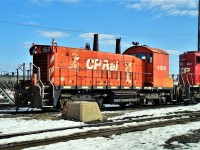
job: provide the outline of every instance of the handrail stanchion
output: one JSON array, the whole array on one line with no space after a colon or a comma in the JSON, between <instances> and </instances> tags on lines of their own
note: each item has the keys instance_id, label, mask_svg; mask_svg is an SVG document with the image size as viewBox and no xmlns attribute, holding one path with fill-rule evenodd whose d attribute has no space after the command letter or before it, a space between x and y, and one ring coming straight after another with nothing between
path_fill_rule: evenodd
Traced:
<instances>
[{"instance_id":1,"label":"handrail stanchion","mask_svg":"<svg viewBox=\"0 0 200 150\"><path fill-rule=\"evenodd\" d=\"M23 63L23 81L25 81L25 63Z\"/></svg>"},{"instance_id":2,"label":"handrail stanchion","mask_svg":"<svg viewBox=\"0 0 200 150\"><path fill-rule=\"evenodd\" d=\"M38 81L42 80L41 79L40 71L40 67L37 68L38 77Z\"/></svg>"},{"instance_id":3,"label":"handrail stanchion","mask_svg":"<svg viewBox=\"0 0 200 150\"><path fill-rule=\"evenodd\" d=\"M17 88L19 84L19 70L17 69L16 68L17 72Z\"/></svg>"},{"instance_id":4,"label":"handrail stanchion","mask_svg":"<svg viewBox=\"0 0 200 150\"><path fill-rule=\"evenodd\" d=\"M29 66L30 66L29 79L30 81L32 77L32 63L30 63Z\"/></svg>"}]
</instances>

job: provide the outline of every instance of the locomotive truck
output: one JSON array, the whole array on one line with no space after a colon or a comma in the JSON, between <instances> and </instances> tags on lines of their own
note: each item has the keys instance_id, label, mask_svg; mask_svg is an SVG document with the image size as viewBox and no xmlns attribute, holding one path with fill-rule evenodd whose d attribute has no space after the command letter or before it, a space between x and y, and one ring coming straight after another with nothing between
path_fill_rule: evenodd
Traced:
<instances>
[{"instance_id":1,"label":"locomotive truck","mask_svg":"<svg viewBox=\"0 0 200 150\"><path fill-rule=\"evenodd\" d=\"M118 104L122 107L124 107L128 104L140 105L155 104L180 103L184 102L186 103L200 98L199 89L199 77L195 76L199 72L195 72L196 67L200 65L200 55L196 53L186 53L180 56L180 76L179 74L175 80L175 75L169 76L169 54L163 50L143 45L139 46L137 42L133 42L133 45L127 49L121 54L120 42L121 38L116 40L116 53L100 52L98 47L98 34L94 34L93 50L90 49L90 45L86 44L85 48L75 48L59 46L53 39L51 45L43 45L33 44L29 51L33 59L29 70L25 71L25 64L19 67L23 70L23 79L17 81L15 88L15 101L17 106L27 106L37 108L58 108L62 107L69 101L96 101L100 107L104 104ZM188 65L187 58L197 63L197 64L192 62ZM197 59L193 60L191 57L187 57L187 55L191 55ZM198 85L196 88L193 84Z\"/></svg>"}]
</instances>

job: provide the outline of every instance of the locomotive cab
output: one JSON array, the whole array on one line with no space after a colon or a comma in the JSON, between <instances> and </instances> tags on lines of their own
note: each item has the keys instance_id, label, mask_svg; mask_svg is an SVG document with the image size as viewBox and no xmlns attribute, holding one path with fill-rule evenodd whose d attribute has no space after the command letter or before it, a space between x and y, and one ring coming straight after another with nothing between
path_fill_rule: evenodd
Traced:
<instances>
[{"instance_id":1,"label":"locomotive cab","mask_svg":"<svg viewBox=\"0 0 200 150\"><path fill-rule=\"evenodd\" d=\"M145 86L156 87L162 87L169 88L173 87L173 81L170 77L169 79L169 58L168 53L163 50L159 49L157 49L145 46L134 46L129 48L122 54L132 55L137 57L143 60L145 64Z\"/></svg>"},{"instance_id":2,"label":"locomotive cab","mask_svg":"<svg viewBox=\"0 0 200 150\"><path fill-rule=\"evenodd\" d=\"M140 99L139 102L145 105L148 104L166 104L167 102L171 102L172 98L171 94L173 90L173 79L169 77L169 58L168 53L163 50L159 49L157 49L145 46L135 46L128 48L123 54L135 56L139 58L143 61L144 65L144 73L145 77L144 81L144 85L143 89L140 90L139 94Z\"/></svg>"}]
</instances>

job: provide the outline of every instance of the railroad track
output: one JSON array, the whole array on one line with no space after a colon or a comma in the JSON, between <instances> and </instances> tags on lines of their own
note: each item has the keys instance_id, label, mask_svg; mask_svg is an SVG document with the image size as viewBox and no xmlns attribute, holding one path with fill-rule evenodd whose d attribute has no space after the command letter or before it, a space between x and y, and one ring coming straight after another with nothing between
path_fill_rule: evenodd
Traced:
<instances>
[{"instance_id":1,"label":"railroad track","mask_svg":"<svg viewBox=\"0 0 200 150\"><path fill-rule=\"evenodd\" d=\"M0 118L12 118L25 117L29 117L36 118L40 116L45 117L46 113L47 115L48 116L52 116L53 112L55 114L61 113L61 110L49 109L44 110L40 109L35 109L37 110L30 108L19 108L18 112L17 109L16 105L9 105L5 104L7 105L0 105ZM103 107L102 106L101 111L107 113L105 112L114 111L118 112L127 111L135 111L144 110L153 109L166 108L170 108L175 107L184 106L183 102L182 104L174 105L176 104L158 105L147 105L139 107L129 106L125 107L127 108L115 107ZM54 119L60 119L59 117L55 117L54 115ZM195 104L190 104L193 105L197 105ZM48 118L50 117L46 117ZM2 114L4 115L1 115Z\"/></svg>"},{"instance_id":2,"label":"railroad track","mask_svg":"<svg viewBox=\"0 0 200 150\"><path fill-rule=\"evenodd\" d=\"M26 132L11 134L0 134L0 140L21 136L44 133L48 133L56 131L63 131L80 128L79 129L85 128L89 128L88 129L88 131L68 135L64 135L56 137L53 137L42 139L33 140L20 142L14 142L1 145L0 144L0 149L18 150L19 149L38 146L52 144L52 143L65 142L71 140L82 139L87 138L91 138L99 136L110 136L114 134L120 134L124 133L140 131L145 130L151 128L161 127L171 125L180 124L184 124L189 122L200 121L200 112L191 113L187 113L168 116L156 117L152 118L134 119L130 119L120 120L112 122L112 121L105 122L92 124L88 124L79 126L69 127L58 128L45 130L34 131L30 132ZM89 129L92 127L102 127L95 130ZM134 125L130 123L139 123L138 125ZM126 124L126 126L122 125Z\"/></svg>"},{"instance_id":3,"label":"railroad track","mask_svg":"<svg viewBox=\"0 0 200 150\"><path fill-rule=\"evenodd\" d=\"M0 116L0 118L11 118L22 117L26 117L26 115L29 115L30 118L30 115L39 114L51 113L52 112L58 113L61 111L59 110L52 109L46 110L38 109L24 108L20 108L17 112L17 109L15 105L0 105L0 114L4 114ZM183 106L183 104L176 105L172 104L168 104L170 105L158 106L150 105L146 106L138 107L127 106L126 108L116 107L103 107L102 106L101 111L105 112L114 111L123 111L138 110L136 111L141 110L156 109L163 108L167 108Z\"/></svg>"},{"instance_id":4,"label":"railroad track","mask_svg":"<svg viewBox=\"0 0 200 150\"><path fill-rule=\"evenodd\" d=\"M14 104L8 104L0 103L0 108L5 108L12 107L16 107L16 105Z\"/></svg>"},{"instance_id":5,"label":"railroad track","mask_svg":"<svg viewBox=\"0 0 200 150\"><path fill-rule=\"evenodd\" d=\"M17 111L16 110L12 108L11 110L7 109L7 110L0 109L0 118L16 118L23 117L36 118L40 116L43 117L47 116L45 117L49 118L50 116L54 116L60 114L62 113L60 111L52 110L44 111L39 109L37 110L33 110L33 112L30 108L30 110L26 109ZM61 119L58 117L56 118L55 116L55 119ZM26 111L27 110L29 111Z\"/></svg>"}]
</instances>

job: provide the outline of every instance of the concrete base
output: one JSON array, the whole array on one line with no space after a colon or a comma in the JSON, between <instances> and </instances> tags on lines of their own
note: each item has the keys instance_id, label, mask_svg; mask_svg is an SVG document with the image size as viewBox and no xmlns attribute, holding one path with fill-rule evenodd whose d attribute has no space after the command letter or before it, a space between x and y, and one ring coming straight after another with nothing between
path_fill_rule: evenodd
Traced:
<instances>
[{"instance_id":1,"label":"concrete base","mask_svg":"<svg viewBox=\"0 0 200 150\"><path fill-rule=\"evenodd\" d=\"M74 119L83 122L87 122L98 121L100 120L101 122L103 117L102 117L98 104L95 102L70 102L66 104L66 105L63 109L62 116L66 118Z\"/></svg>"}]
</instances>

